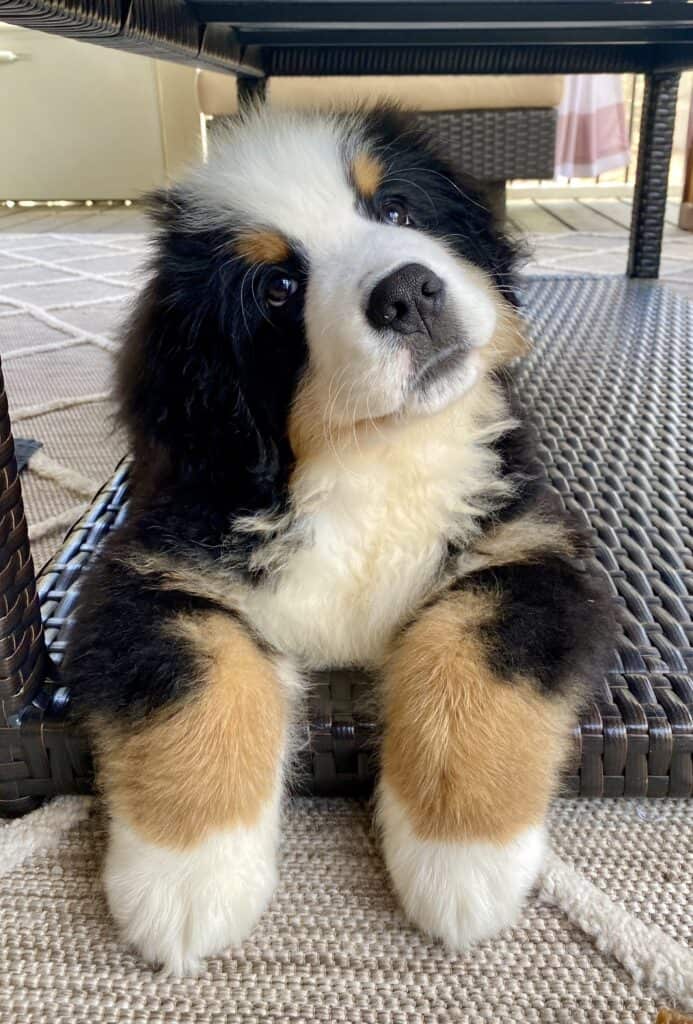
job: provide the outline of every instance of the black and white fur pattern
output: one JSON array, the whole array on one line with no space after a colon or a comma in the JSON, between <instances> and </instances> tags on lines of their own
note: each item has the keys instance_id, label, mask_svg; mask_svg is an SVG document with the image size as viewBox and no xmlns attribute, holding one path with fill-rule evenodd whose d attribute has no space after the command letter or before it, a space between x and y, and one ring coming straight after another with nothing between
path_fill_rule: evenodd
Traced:
<instances>
[{"instance_id":1,"label":"black and white fur pattern","mask_svg":"<svg viewBox=\"0 0 693 1024\"><path fill-rule=\"evenodd\" d=\"M145 828L148 804L148 745L131 780L114 751L202 706L211 655L184 623L232 622L276 675L278 692L293 708L311 669L361 666L384 678L398 647L444 601L493 602L494 613L474 641L502 701L516 683L561 720L575 707L576 695L600 670L611 627L607 598L575 565L584 543L542 487L527 438L512 404L505 365L522 350L514 278L516 253L477 191L442 164L403 116L390 110L344 115L293 114L260 108L241 114L205 165L153 201L157 232L151 274L124 338L119 364L119 398L135 456L128 520L106 543L84 586L67 664L77 709L89 722L99 759L99 778L112 815L105 877L109 901L126 937L148 958L176 971L192 971L200 958L245 938L270 898L275 881L280 799L291 739L287 712L270 792L245 819L211 808L218 780L199 775L196 790L211 809L196 842ZM468 822L453 841L433 814L424 826L384 770L378 797L385 857L408 916L456 949L511 922L539 868L543 846L541 819L532 812L509 840ZM370 302L379 283L411 266L431 273L411 300L378 307L386 322L374 324ZM196 744L210 742L198 734L175 751L189 773L196 773ZM249 762L248 777L233 779L237 803L255 770ZM176 766L171 765L171 801L176 803Z\"/></svg>"}]
</instances>

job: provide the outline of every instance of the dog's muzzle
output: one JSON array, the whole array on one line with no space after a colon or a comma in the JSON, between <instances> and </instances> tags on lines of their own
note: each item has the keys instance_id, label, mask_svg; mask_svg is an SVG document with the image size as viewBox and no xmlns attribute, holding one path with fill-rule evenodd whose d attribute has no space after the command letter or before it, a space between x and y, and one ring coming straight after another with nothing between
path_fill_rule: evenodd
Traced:
<instances>
[{"instance_id":1,"label":"dog's muzzle","mask_svg":"<svg viewBox=\"0 0 693 1024\"><path fill-rule=\"evenodd\" d=\"M440 277L423 264L410 263L396 269L376 283L367 299L366 316L371 326L384 335L391 343L404 345L411 351L416 383L426 384L454 368L469 350L459 322L446 300L446 287Z\"/></svg>"}]
</instances>

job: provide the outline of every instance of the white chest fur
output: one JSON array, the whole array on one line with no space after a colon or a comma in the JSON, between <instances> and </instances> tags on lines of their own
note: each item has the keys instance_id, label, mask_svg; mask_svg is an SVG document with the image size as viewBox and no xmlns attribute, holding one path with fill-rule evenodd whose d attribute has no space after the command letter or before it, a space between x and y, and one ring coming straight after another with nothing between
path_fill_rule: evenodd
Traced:
<instances>
[{"instance_id":1,"label":"white chest fur","mask_svg":"<svg viewBox=\"0 0 693 1024\"><path fill-rule=\"evenodd\" d=\"M387 427L338 452L326 451L300 464L292 484L293 513L290 524L259 551L259 562L272 568L267 582L242 594L243 611L267 641L311 668L345 665L375 665L379 661L393 633L425 599L438 580L449 539L466 544L477 532L481 498L502 486L497 478L498 462L488 443L510 426L502 398L487 384L436 416Z\"/></svg>"}]
</instances>

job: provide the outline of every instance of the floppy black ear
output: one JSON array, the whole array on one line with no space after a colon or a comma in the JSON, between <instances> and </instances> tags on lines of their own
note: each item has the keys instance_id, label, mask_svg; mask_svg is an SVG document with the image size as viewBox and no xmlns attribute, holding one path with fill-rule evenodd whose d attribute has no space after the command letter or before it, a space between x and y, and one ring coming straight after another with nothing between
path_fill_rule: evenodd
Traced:
<instances>
[{"instance_id":1,"label":"floppy black ear","mask_svg":"<svg viewBox=\"0 0 693 1024\"><path fill-rule=\"evenodd\" d=\"M246 363L243 348L250 346L237 300L243 276L232 253L232 234L208 227L194 228L195 214L182 188L153 195L149 204L158 227L149 280L140 295L125 334L117 368L117 387L121 417L130 435L137 462L151 483L152 474L158 476L157 487L204 485L224 493L227 506L248 509L271 505L281 484L284 423L266 403Z\"/></svg>"}]
</instances>

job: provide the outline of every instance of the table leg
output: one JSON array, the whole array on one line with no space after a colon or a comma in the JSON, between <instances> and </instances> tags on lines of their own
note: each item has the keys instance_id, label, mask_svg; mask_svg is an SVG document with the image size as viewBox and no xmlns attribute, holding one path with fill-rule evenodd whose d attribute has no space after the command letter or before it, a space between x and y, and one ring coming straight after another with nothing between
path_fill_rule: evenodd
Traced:
<instances>
[{"instance_id":1,"label":"table leg","mask_svg":"<svg viewBox=\"0 0 693 1024\"><path fill-rule=\"evenodd\" d=\"M16 724L16 717L32 700L43 685L47 666L47 658L33 564L30 554L27 523L24 513L2 370L0 366L0 728ZM0 764L9 760L3 749Z\"/></svg>"},{"instance_id":2,"label":"table leg","mask_svg":"<svg viewBox=\"0 0 693 1024\"><path fill-rule=\"evenodd\" d=\"M678 72L649 73L646 77L641 123L636 182L633 203L627 276L635 278L654 278L658 277L666 204L668 175L675 119L678 84L680 76Z\"/></svg>"},{"instance_id":3,"label":"table leg","mask_svg":"<svg viewBox=\"0 0 693 1024\"><path fill-rule=\"evenodd\" d=\"M688 231L693 231L693 92L689 101L688 140L687 147L682 200L679 215L679 228Z\"/></svg>"},{"instance_id":4,"label":"table leg","mask_svg":"<svg viewBox=\"0 0 693 1024\"><path fill-rule=\"evenodd\" d=\"M239 75L237 79L237 91L239 107L248 103L260 101L264 101L266 92L266 78L259 77L243 76Z\"/></svg>"}]
</instances>

